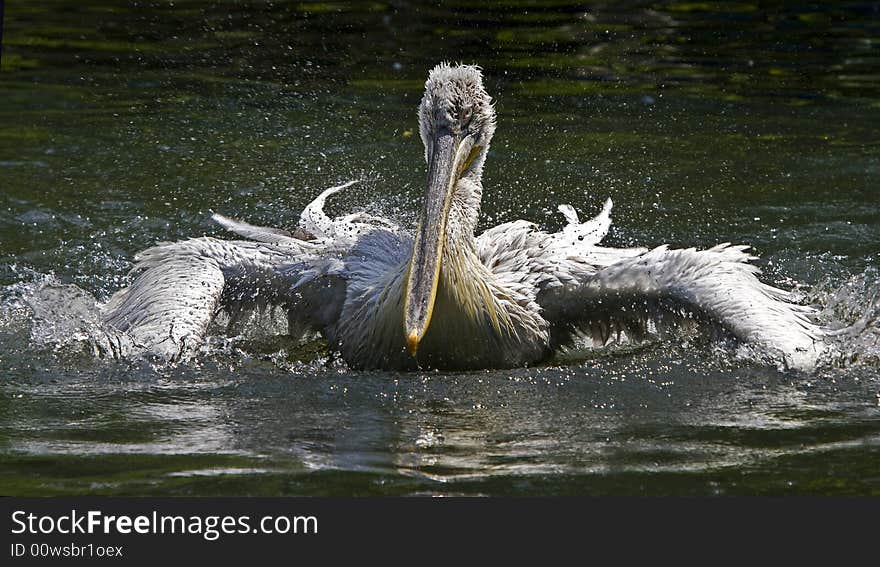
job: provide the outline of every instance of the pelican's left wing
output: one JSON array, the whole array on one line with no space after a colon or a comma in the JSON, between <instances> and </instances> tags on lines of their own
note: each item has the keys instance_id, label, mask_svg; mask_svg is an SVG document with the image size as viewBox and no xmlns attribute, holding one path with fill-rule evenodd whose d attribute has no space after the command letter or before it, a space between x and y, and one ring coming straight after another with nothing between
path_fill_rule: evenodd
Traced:
<instances>
[{"instance_id":1,"label":"pelican's left wing","mask_svg":"<svg viewBox=\"0 0 880 567\"><path fill-rule=\"evenodd\" d=\"M479 238L478 247L486 264L508 285L533 285L542 315L550 325L551 339L557 345L568 343L579 333L591 339L595 345L604 345L622 335L636 341L669 327L704 322L723 328L742 341L753 344L792 367L811 368L823 350L823 331L811 321L813 309L793 303L790 293L762 283L757 277L759 269L748 262L755 258L745 252L748 247L723 244L707 250L686 249L672 250L664 246L649 250L643 248L617 249L597 246L610 227L610 200L598 217L581 224L572 208L564 205L560 209L570 223L561 231L550 235L523 221L492 229Z\"/></svg>"},{"instance_id":2,"label":"pelican's left wing","mask_svg":"<svg viewBox=\"0 0 880 567\"><path fill-rule=\"evenodd\" d=\"M668 326L697 321L709 322L724 328L740 340L758 346L763 353L782 360L789 367L812 368L823 348L821 329L811 321L812 309L794 303L789 293L761 282L757 277L760 269L747 262L755 258L744 251L748 247L722 244L706 250L687 249L671 250L664 246L616 262L593 272L580 270L576 284L545 289L539 296L539 302L556 327L586 329L596 343L603 344L621 333L638 340L651 332Z\"/></svg>"}]
</instances>

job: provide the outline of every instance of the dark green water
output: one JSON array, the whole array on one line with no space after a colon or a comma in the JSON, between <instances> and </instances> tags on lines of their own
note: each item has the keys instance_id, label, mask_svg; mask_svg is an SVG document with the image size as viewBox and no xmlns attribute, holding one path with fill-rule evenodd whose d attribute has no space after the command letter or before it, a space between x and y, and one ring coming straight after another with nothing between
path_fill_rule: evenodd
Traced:
<instances>
[{"instance_id":1,"label":"dark green water","mask_svg":"<svg viewBox=\"0 0 880 567\"><path fill-rule=\"evenodd\" d=\"M325 361L325 353L260 336L178 367L155 368L145 362L109 362L37 342L32 318L15 299L48 278L77 285L102 300L125 283L133 254L157 241L220 233L209 221L211 210L259 224L293 227L300 209L322 188L357 177L368 181L331 205L336 214L364 208L412 222L425 177L414 113L427 70L443 59L481 64L498 109L499 125L487 166L484 226L522 217L558 229L557 203L571 203L584 215L594 214L609 195L616 201L611 245L709 246L726 240L754 245L766 279L823 305L843 286L826 318L854 319L875 301L880 239L880 13L874 3L595 2L586 7L557 1L526 9L521 2L429 4L55 1L7 2L0 79L0 494L337 494L880 494L880 348L872 341L851 345L856 362L806 375L745 363L723 346L682 340L532 369L470 373L362 373Z\"/></svg>"}]
</instances>

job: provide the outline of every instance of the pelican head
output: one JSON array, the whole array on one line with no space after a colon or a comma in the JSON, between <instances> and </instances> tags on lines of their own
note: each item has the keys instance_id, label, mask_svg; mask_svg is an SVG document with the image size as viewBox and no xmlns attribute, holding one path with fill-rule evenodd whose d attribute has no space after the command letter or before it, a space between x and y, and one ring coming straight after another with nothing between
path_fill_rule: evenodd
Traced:
<instances>
[{"instance_id":1,"label":"pelican head","mask_svg":"<svg viewBox=\"0 0 880 567\"><path fill-rule=\"evenodd\" d=\"M419 109L420 135L424 145L427 165L427 183L423 206L409 266L404 306L404 329L410 354L415 357L418 346L430 323L440 277L444 247L463 246L459 240L465 233L461 230L450 231L452 224L464 224L469 217L475 223L481 195L481 175L486 153L495 128L495 112L490 97L484 88L480 68L468 65L451 66L443 63L430 70ZM457 238L448 238L453 232Z\"/></svg>"}]
</instances>

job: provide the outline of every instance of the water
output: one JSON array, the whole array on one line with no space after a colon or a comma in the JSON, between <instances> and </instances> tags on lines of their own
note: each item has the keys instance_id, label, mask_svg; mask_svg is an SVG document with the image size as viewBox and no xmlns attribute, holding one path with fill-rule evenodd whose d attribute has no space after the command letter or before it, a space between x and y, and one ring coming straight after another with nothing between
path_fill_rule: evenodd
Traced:
<instances>
[{"instance_id":1,"label":"water","mask_svg":"<svg viewBox=\"0 0 880 567\"><path fill-rule=\"evenodd\" d=\"M453 374L354 372L327 358L320 344L300 347L255 329L246 342L212 341L212 352L182 366L157 368L144 361L103 362L75 345L40 342L47 329L19 300L45 283L72 284L57 309L83 314L124 284L134 253L156 242L220 232L208 221L211 210L259 224L293 227L300 209L322 188L357 177L367 181L330 205L335 214L364 208L412 223L425 176L414 115L426 71L443 59L481 64L501 121L487 163L483 227L522 217L558 229L557 203L570 202L585 216L596 213L607 196L616 202L610 245L709 246L726 241L752 244L767 279L827 308L826 321L851 322L875 305L880 226L880 16L874 3L857 2L766 8L750 3L598 2L586 8L561 1L526 10L516 2L443 4L148 2L126 5L110 1L15 3L6 7L0 95L0 488L3 494L487 494L880 494L880 366L871 334L848 345L857 360L804 375L740 360L726 346L684 339L526 369ZM72 333L57 319L54 336Z\"/></svg>"}]
</instances>

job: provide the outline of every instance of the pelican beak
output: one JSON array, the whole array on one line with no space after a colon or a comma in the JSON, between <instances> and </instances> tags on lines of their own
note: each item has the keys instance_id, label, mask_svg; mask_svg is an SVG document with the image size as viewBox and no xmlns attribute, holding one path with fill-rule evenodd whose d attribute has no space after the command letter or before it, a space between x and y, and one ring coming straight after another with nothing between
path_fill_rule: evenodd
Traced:
<instances>
[{"instance_id":1,"label":"pelican beak","mask_svg":"<svg viewBox=\"0 0 880 567\"><path fill-rule=\"evenodd\" d=\"M453 191L462 171L472 162L477 149L468 138L461 139L447 129L440 129L434 136L431 148L424 205L409 267L404 306L404 328L408 350L411 356L416 357L418 346L430 323L438 287L447 220L452 200Z\"/></svg>"}]
</instances>

